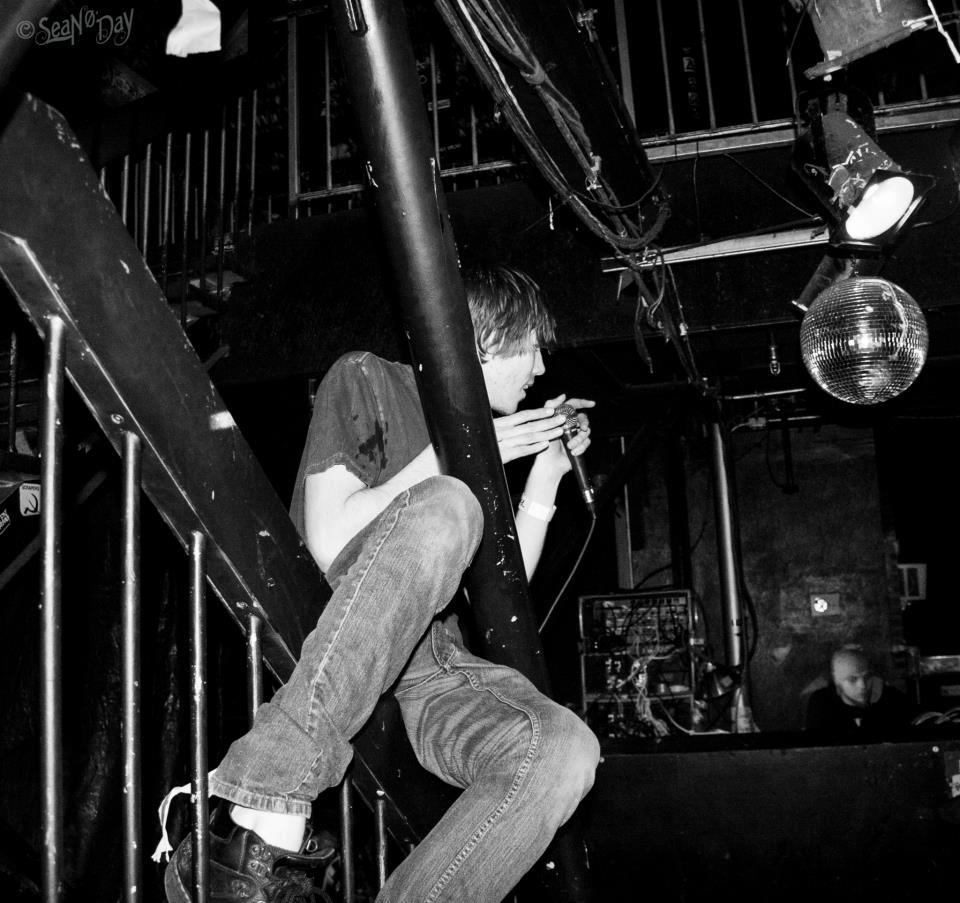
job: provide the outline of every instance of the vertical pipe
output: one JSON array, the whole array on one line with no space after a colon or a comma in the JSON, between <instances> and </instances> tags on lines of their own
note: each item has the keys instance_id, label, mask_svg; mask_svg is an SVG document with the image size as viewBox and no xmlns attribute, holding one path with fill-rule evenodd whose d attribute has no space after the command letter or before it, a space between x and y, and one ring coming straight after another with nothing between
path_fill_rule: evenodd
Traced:
<instances>
[{"instance_id":1,"label":"vertical pipe","mask_svg":"<svg viewBox=\"0 0 960 903\"><path fill-rule=\"evenodd\" d=\"M257 117L258 94L255 88L251 96L250 161L250 169L247 232L248 236L252 237L255 201L256 175Z\"/></svg>"},{"instance_id":2,"label":"vertical pipe","mask_svg":"<svg viewBox=\"0 0 960 903\"><path fill-rule=\"evenodd\" d=\"M716 115L712 85L708 46L702 0L697 0L698 16L701 41L701 48L704 66L704 77L707 91L708 109L710 128L716 128Z\"/></svg>"},{"instance_id":3,"label":"vertical pipe","mask_svg":"<svg viewBox=\"0 0 960 903\"><path fill-rule=\"evenodd\" d=\"M127 213L128 205L130 170L130 158L128 153L123 159L123 165L121 183L121 220L126 227L128 223Z\"/></svg>"},{"instance_id":4,"label":"vertical pipe","mask_svg":"<svg viewBox=\"0 0 960 903\"><path fill-rule=\"evenodd\" d=\"M226 106L224 105L221 111L219 170L217 222L218 247L217 256L217 272L216 295L219 301L222 294L224 262L225 226L224 212L226 183L226 159L227 119Z\"/></svg>"},{"instance_id":5,"label":"vertical pipe","mask_svg":"<svg viewBox=\"0 0 960 903\"><path fill-rule=\"evenodd\" d=\"M636 123L636 116L633 92L632 71L624 0L614 0L614 6L621 88L621 95L633 123Z\"/></svg>"},{"instance_id":6,"label":"vertical pipe","mask_svg":"<svg viewBox=\"0 0 960 903\"><path fill-rule=\"evenodd\" d=\"M249 723L252 725L258 709L263 700L263 660L261 638L262 619L255 613L251 613L248 620L247 643L248 710Z\"/></svg>"},{"instance_id":7,"label":"vertical pipe","mask_svg":"<svg viewBox=\"0 0 960 903\"><path fill-rule=\"evenodd\" d=\"M470 106L470 125L471 147L471 163L473 167L477 167L479 163L478 136L477 119L475 107L472 103ZM479 184L475 179L475 187Z\"/></svg>"},{"instance_id":8,"label":"vertical pipe","mask_svg":"<svg viewBox=\"0 0 960 903\"><path fill-rule=\"evenodd\" d=\"M166 299L169 263L168 259L171 222L171 186L172 164L173 132L167 134L164 174L161 231L161 271L162 289Z\"/></svg>"},{"instance_id":9,"label":"vertical pipe","mask_svg":"<svg viewBox=\"0 0 960 903\"><path fill-rule=\"evenodd\" d=\"M343 779L340 789L340 837L342 856L342 897L343 903L354 903L355 895L355 871L353 833L352 779L348 776Z\"/></svg>"},{"instance_id":10,"label":"vertical pipe","mask_svg":"<svg viewBox=\"0 0 960 903\"><path fill-rule=\"evenodd\" d=\"M141 850L142 796L140 749L141 728L140 683L141 662L140 657L141 610L140 605L140 517L141 443L138 434L128 431L124 433L123 462L123 624L122 628L123 708L123 747L124 767L123 812L125 895L126 903L135 903L142 898L143 879Z\"/></svg>"},{"instance_id":11,"label":"vertical pipe","mask_svg":"<svg viewBox=\"0 0 960 903\"><path fill-rule=\"evenodd\" d=\"M201 297L206 294L207 225L208 202L210 171L210 128L204 128L203 133L202 169L199 204L197 206L199 248L198 253L198 281Z\"/></svg>"},{"instance_id":12,"label":"vertical pipe","mask_svg":"<svg viewBox=\"0 0 960 903\"><path fill-rule=\"evenodd\" d=\"M288 206L290 217L297 218L299 209L298 204L300 192L300 160L299 115L298 52L298 17L291 14L288 18L287 70L288 160Z\"/></svg>"},{"instance_id":13,"label":"vertical pipe","mask_svg":"<svg viewBox=\"0 0 960 903\"><path fill-rule=\"evenodd\" d=\"M191 133L187 131L185 137L183 198L181 248L181 281L180 320L182 328L186 330L187 320L188 266L189 231L191 160Z\"/></svg>"},{"instance_id":14,"label":"vertical pipe","mask_svg":"<svg viewBox=\"0 0 960 903\"><path fill-rule=\"evenodd\" d=\"M388 877L386 815L386 798L383 791L377 789L375 804L375 829L376 833L375 840L378 882L378 888L382 889L385 885Z\"/></svg>"},{"instance_id":15,"label":"vertical pipe","mask_svg":"<svg viewBox=\"0 0 960 903\"><path fill-rule=\"evenodd\" d=\"M132 194L133 198L132 211L133 220L132 225L129 231L135 245L140 246L142 230L142 211L140 203L140 193L142 182L142 161L138 160L134 163L132 186Z\"/></svg>"},{"instance_id":16,"label":"vertical pipe","mask_svg":"<svg viewBox=\"0 0 960 903\"><path fill-rule=\"evenodd\" d=\"M619 513L614 522L616 543L618 578L618 584L621 589L628 590L633 589L636 584L633 565L632 544L630 492L628 482L625 480L620 497ZM626 450L626 438L621 436L618 441L620 455L623 456Z\"/></svg>"},{"instance_id":17,"label":"vertical pipe","mask_svg":"<svg viewBox=\"0 0 960 903\"><path fill-rule=\"evenodd\" d=\"M733 516L728 467L726 441L721 424L718 419L711 424L712 458L714 482L714 498L720 573L721 594L724 616L724 638L727 663L732 667L740 666L743 661L742 614L736 570L736 564Z\"/></svg>"},{"instance_id":18,"label":"vertical pipe","mask_svg":"<svg viewBox=\"0 0 960 903\"><path fill-rule=\"evenodd\" d=\"M431 118L434 158L437 163L438 170L442 170L440 154L438 97L435 49L434 45L431 41L429 48L429 68L430 74L431 108L432 113Z\"/></svg>"},{"instance_id":19,"label":"vertical pipe","mask_svg":"<svg viewBox=\"0 0 960 903\"><path fill-rule=\"evenodd\" d=\"M665 96L668 118L668 135L676 135L676 125L673 104L672 90L666 39L666 29L663 14L662 0L657 0L657 9L661 52L662 68L664 76Z\"/></svg>"},{"instance_id":20,"label":"vertical pipe","mask_svg":"<svg viewBox=\"0 0 960 903\"><path fill-rule=\"evenodd\" d=\"M8 392L8 424L7 449L11 454L16 451L17 412L18 394L18 379L19 363L18 336L16 330L12 329L10 333L8 364L8 375L9 379Z\"/></svg>"},{"instance_id":21,"label":"vertical pipe","mask_svg":"<svg viewBox=\"0 0 960 903\"><path fill-rule=\"evenodd\" d=\"M148 252L149 232L150 204L151 175L152 159L152 143L148 143L146 149L145 155L143 184L142 225L142 253L146 261Z\"/></svg>"},{"instance_id":22,"label":"vertical pipe","mask_svg":"<svg viewBox=\"0 0 960 903\"><path fill-rule=\"evenodd\" d=\"M231 207L230 228L233 238L235 252L239 245L240 187L242 163L242 133L243 111L243 99L242 95L237 98L236 128L233 194Z\"/></svg>"},{"instance_id":23,"label":"vertical pipe","mask_svg":"<svg viewBox=\"0 0 960 903\"><path fill-rule=\"evenodd\" d=\"M748 36L743 0L738 0L738 5L742 39L744 52L744 60L751 111L751 120L753 124L758 124L758 112L756 100ZM707 75L709 84L709 71Z\"/></svg>"},{"instance_id":24,"label":"vertical pipe","mask_svg":"<svg viewBox=\"0 0 960 903\"><path fill-rule=\"evenodd\" d=\"M62 886L63 818L61 626L61 546L63 430L62 423L64 384L64 322L58 317L52 316L47 319L46 348L41 436L41 521L42 537L41 630L40 668L41 672L41 780L42 787L41 816L43 845L42 856L42 890L44 903L55 903L61 899Z\"/></svg>"},{"instance_id":25,"label":"vertical pipe","mask_svg":"<svg viewBox=\"0 0 960 903\"><path fill-rule=\"evenodd\" d=\"M325 186L329 191L333 186L332 145L332 124L331 105L332 99L330 53L331 46L330 37L331 30L329 26L325 26L324 31L324 131L326 171L325 176Z\"/></svg>"},{"instance_id":26,"label":"vertical pipe","mask_svg":"<svg viewBox=\"0 0 960 903\"><path fill-rule=\"evenodd\" d=\"M191 615L191 761L193 829L192 838L192 861L194 865L194 903L208 903L209 842L207 742L206 735L207 708L205 579L206 573L206 540L202 533L194 531L191 537L190 557L191 571L190 599Z\"/></svg>"}]
</instances>

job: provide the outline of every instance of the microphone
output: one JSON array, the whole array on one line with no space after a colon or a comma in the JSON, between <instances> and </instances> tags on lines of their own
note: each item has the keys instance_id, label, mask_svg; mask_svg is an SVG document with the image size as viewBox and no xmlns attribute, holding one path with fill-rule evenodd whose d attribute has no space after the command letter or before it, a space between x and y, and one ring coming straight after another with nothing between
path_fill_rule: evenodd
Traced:
<instances>
[{"instance_id":1,"label":"microphone","mask_svg":"<svg viewBox=\"0 0 960 903\"><path fill-rule=\"evenodd\" d=\"M577 456L570 453L568 445L569 441L579 433L580 427L576 409L567 404L561 404L556 407L555 412L562 415L566 418L563 428L563 443L579 488L585 503L591 515L596 518L596 508L593 487L581 456Z\"/></svg>"}]
</instances>

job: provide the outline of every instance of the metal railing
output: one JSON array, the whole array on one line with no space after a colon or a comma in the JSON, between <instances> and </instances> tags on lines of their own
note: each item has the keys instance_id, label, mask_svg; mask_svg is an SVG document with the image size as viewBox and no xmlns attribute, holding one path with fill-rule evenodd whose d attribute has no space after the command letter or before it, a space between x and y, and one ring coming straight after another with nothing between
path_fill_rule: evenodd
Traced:
<instances>
[{"instance_id":1,"label":"metal railing","mask_svg":"<svg viewBox=\"0 0 960 903\"><path fill-rule=\"evenodd\" d=\"M46 319L41 424L41 495L42 570L41 589L41 759L42 893L46 903L63 899L64 823L61 634L61 540L65 364L63 320L54 316ZM143 783L141 768L140 544L141 438L135 431L125 431L122 452L122 647L123 865L123 900L132 903L146 898L142 858L145 850L141 826ZM197 903L208 900L209 868L207 706L206 535L195 530L190 541L190 728L191 750L190 760L195 896ZM343 903L354 903L356 874L352 782L348 776L340 785L340 880ZM260 617L251 613L246 627L248 710L251 722L262 700L264 662L260 647ZM379 792L374 803L375 851L378 884L382 888L388 873L387 799Z\"/></svg>"},{"instance_id":2,"label":"metal railing","mask_svg":"<svg viewBox=\"0 0 960 903\"><path fill-rule=\"evenodd\" d=\"M790 11L789 4L750 0L600 0L597 20L608 36L605 45L614 55L624 98L651 159L662 160L793 142L798 97L813 86L803 72L823 58L809 22ZM960 120L960 96L954 64L943 38L930 29L850 66L849 78L860 83L874 105L880 129ZM937 0L942 20L955 41L960 41L960 7L957 0Z\"/></svg>"},{"instance_id":3,"label":"metal railing","mask_svg":"<svg viewBox=\"0 0 960 903\"><path fill-rule=\"evenodd\" d=\"M222 296L229 285L224 276L242 236L250 236L256 224L271 219L270 196L266 196L266 210L257 209L258 90L253 90L222 105L213 114L214 125L178 129L100 169L100 181L168 298L181 301L181 323L186 323L191 284L206 294Z\"/></svg>"},{"instance_id":4,"label":"metal railing","mask_svg":"<svg viewBox=\"0 0 960 903\"><path fill-rule=\"evenodd\" d=\"M319 215L355 205L367 179L356 144L336 47L325 16L315 7L275 20L272 36L276 72L264 74L261 87L227 101L213 113L207 126L176 130L102 169L101 180L170 300L179 303L184 324L192 288L202 297L224 297L234 280L239 246L259 225L283 218ZM651 161L659 161L788 144L794 140L797 99L810 86L802 72L822 57L809 25L791 15L787 4L753 0L602 0L592 18ZM441 178L449 191L517 178L515 146L463 57L444 30L431 30L415 48ZM885 50L881 59L859 61L852 72L874 104L879 131L960 122L960 100L955 69L940 35L929 29ZM949 32L960 42L960 0L938 2Z\"/></svg>"}]
</instances>

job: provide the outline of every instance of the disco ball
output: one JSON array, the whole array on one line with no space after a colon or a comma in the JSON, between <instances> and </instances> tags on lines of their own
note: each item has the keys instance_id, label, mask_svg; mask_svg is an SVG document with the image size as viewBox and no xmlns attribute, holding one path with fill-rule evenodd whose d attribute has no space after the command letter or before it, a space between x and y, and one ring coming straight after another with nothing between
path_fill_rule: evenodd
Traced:
<instances>
[{"instance_id":1,"label":"disco ball","mask_svg":"<svg viewBox=\"0 0 960 903\"><path fill-rule=\"evenodd\" d=\"M845 402L863 405L877 404L899 395L913 383L925 362L928 348L928 331L922 312L913 298L897 285L883 279L856 277L837 282L817 296L805 314L800 331L801 352L805 366L813 378L824 391Z\"/></svg>"}]
</instances>

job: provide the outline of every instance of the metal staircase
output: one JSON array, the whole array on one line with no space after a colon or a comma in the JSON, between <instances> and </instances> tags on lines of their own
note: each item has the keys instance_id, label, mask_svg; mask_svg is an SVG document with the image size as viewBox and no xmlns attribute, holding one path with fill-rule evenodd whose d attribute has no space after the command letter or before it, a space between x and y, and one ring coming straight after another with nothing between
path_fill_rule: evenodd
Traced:
<instances>
[{"instance_id":1,"label":"metal staircase","mask_svg":"<svg viewBox=\"0 0 960 903\"><path fill-rule=\"evenodd\" d=\"M63 678L57 671L59 586L56 557L59 544L62 434L60 416L64 373L123 462L131 509L141 487L192 559L194 602L201 613L205 584L210 587L248 637L252 695L262 692L261 661L281 682L289 676L304 638L314 625L330 590L213 384L65 120L52 107L26 95L11 113L0 139L0 274L45 343L42 498L44 674L47 689ZM420 770L411 752L398 756L395 714L383 703L358 743L352 782L375 814L384 845L388 834L406 851L432 824L433 779ZM58 787L56 686L44 701L44 855L46 899L56 899L63 813ZM208 766L203 738L204 686L200 661L195 662L193 785L203 790ZM138 532L134 524L124 530L131 567L124 578L125 602L136 608ZM126 687L131 695L127 735L137 723L135 653ZM148 846L132 835L128 878L137 878L136 857ZM124 791L139 806L140 789L134 785ZM132 765L137 761L135 730L128 751ZM194 812L198 824L204 824L205 798ZM139 641L134 628L126 641L133 646ZM131 813L127 824L135 831L136 813Z\"/></svg>"}]
</instances>

